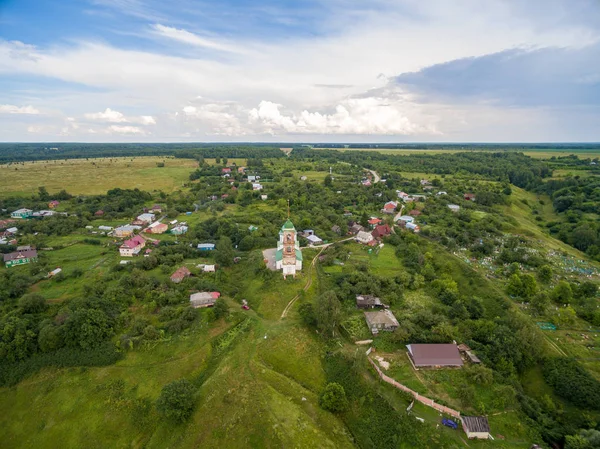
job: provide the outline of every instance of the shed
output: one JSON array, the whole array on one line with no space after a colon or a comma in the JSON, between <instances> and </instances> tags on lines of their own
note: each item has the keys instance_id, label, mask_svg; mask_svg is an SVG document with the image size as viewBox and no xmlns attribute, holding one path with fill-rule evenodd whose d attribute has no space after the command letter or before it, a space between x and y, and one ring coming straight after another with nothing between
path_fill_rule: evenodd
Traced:
<instances>
[{"instance_id":1,"label":"shed","mask_svg":"<svg viewBox=\"0 0 600 449\"><path fill-rule=\"evenodd\" d=\"M317 236L313 234L309 235L305 238L309 241L309 244L314 245L323 243L323 240L321 239Z\"/></svg>"},{"instance_id":2,"label":"shed","mask_svg":"<svg viewBox=\"0 0 600 449\"><path fill-rule=\"evenodd\" d=\"M215 265L205 265L202 267L202 271L205 272L215 272L216 270L216 269Z\"/></svg>"},{"instance_id":3,"label":"shed","mask_svg":"<svg viewBox=\"0 0 600 449\"><path fill-rule=\"evenodd\" d=\"M202 251L211 251L215 249L215 244L213 243L202 243L198 244L197 248Z\"/></svg>"},{"instance_id":4,"label":"shed","mask_svg":"<svg viewBox=\"0 0 600 449\"><path fill-rule=\"evenodd\" d=\"M487 418L482 416L478 417L472 416L462 416L461 418L463 429L467 435L468 439L489 439L490 435L490 428L489 423Z\"/></svg>"},{"instance_id":5,"label":"shed","mask_svg":"<svg viewBox=\"0 0 600 449\"><path fill-rule=\"evenodd\" d=\"M449 204L448 207L452 212L458 212L460 208L461 207L455 204Z\"/></svg>"},{"instance_id":6,"label":"shed","mask_svg":"<svg viewBox=\"0 0 600 449\"><path fill-rule=\"evenodd\" d=\"M388 308L388 306L382 303L380 299L373 295L356 295L356 304L359 309L385 308Z\"/></svg>"},{"instance_id":7,"label":"shed","mask_svg":"<svg viewBox=\"0 0 600 449\"><path fill-rule=\"evenodd\" d=\"M179 283L183 281L186 278L191 276L191 272L188 268L184 266L185 267L181 267L174 272L172 276L171 274L170 280L175 283Z\"/></svg>"},{"instance_id":8,"label":"shed","mask_svg":"<svg viewBox=\"0 0 600 449\"><path fill-rule=\"evenodd\" d=\"M410 358L411 358L415 367L462 367L463 363L456 344L411 344L407 346Z\"/></svg>"}]
</instances>

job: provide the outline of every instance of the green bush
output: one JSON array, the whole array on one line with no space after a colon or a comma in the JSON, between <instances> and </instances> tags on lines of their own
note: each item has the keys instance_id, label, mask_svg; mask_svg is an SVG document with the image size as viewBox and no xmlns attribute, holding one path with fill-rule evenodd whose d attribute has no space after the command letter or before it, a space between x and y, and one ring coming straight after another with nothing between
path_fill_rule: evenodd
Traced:
<instances>
[{"instance_id":1,"label":"green bush","mask_svg":"<svg viewBox=\"0 0 600 449\"><path fill-rule=\"evenodd\" d=\"M340 412L345 410L348 406L348 400L347 400L344 388L339 384L334 382L335 383L328 383L321 395L319 401L320 406L324 409L333 412Z\"/></svg>"},{"instance_id":2,"label":"green bush","mask_svg":"<svg viewBox=\"0 0 600 449\"><path fill-rule=\"evenodd\" d=\"M574 359L559 357L545 360L543 366L543 374L546 381L554 390L556 394L578 406L590 409L600 410L600 382L593 377Z\"/></svg>"},{"instance_id":3,"label":"green bush","mask_svg":"<svg viewBox=\"0 0 600 449\"><path fill-rule=\"evenodd\" d=\"M167 384L162 390L156 403L157 411L165 418L178 422L186 421L193 413L195 402L196 387L190 382L184 379L180 379Z\"/></svg>"}]
</instances>

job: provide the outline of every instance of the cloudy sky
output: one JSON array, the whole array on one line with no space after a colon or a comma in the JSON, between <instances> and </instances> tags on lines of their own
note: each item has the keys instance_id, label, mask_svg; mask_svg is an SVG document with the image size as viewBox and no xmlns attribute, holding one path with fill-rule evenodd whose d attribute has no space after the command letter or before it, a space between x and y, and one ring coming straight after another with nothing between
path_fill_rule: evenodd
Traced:
<instances>
[{"instance_id":1,"label":"cloudy sky","mask_svg":"<svg viewBox=\"0 0 600 449\"><path fill-rule=\"evenodd\" d=\"M225 0L0 0L0 141L174 141L433 142L600 141L600 2L594 0Z\"/></svg>"}]
</instances>

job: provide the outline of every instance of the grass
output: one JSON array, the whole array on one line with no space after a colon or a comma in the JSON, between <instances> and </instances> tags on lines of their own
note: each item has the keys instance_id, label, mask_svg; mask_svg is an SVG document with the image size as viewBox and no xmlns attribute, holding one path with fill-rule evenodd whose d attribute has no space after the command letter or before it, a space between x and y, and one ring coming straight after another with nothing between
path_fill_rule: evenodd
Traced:
<instances>
[{"instance_id":1,"label":"grass","mask_svg":"<svg viewBox=\"0 0 600 449\"><path fill-rule=\"evenodd\" d=\"M27 162L16 165L0 165L0 192L5 195L28 195L36 193L39 186L45 186L51 194L63 189L72 194L102 194L111 189L118 188L138 188L142 190L172 192L188 181L189 175L197 166L196 160L156 157L129 157L121 158L77 159ZM164 161L165 167L156 166Z\"/></svg>"}]
</instances>

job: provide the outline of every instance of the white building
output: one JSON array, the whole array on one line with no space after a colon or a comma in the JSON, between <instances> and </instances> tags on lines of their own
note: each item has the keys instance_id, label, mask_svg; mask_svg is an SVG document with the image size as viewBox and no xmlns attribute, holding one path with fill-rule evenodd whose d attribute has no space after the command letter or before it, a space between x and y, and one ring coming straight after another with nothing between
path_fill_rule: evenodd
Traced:
<instances>
[{"instance_id":1,"label":"white building","mask_svg":"<svg viewBox=\"0 0 600 449\"><path fill-rule=\"evenodd\" d=\"M309 241L310 246L311 245L323 244L323 240L316 236L317 235L311 234L313 235L309 235L305 238Z\"/></svg>"},{"instance_id":2,"label":"white building","mask_svg":"<svg viewBox=\"0 0 600 449\"><path fill-rule=\"evenodd\" d=\"M460 208L460 206L455 204L449 204L448 207L452 212L458 212Z\"/></svg>"},{"instance_id":3,"label":"white building","mask_svg":"<svg viewBox=\"0 0 600 449\"><path fill-rule=\"evenodd\" d=\"M359 243L363 244L367 244L371 243L374 239L373 235L371 233L364 231L359 231L357 235L356 236L356 241Z\"/></svg>"},{"instance_id":4,"label":"white building","mask_svg":"<svg viewBox=\"0 0 600 449\"><path fill-rule=\"evenodd\" d=\"M276 269L283 271L284 280L289 275L295 277L296 273L302 269L302 254L297 237L297 232L292 222L288 219L283 225L279 233L279 240L276 253Z\"/></svg>"},{"instance_id":5,"label":"white building","mask_svg":"<svg viewBox=\"0 0 600 449\"><path fill-rule=\"evenodd\" d=\"M151 223L155 220L155 214L149 213L145 213L138 216L137 219L138 220L142 222L150 224Z\"/></svg>"}]
</instances>

